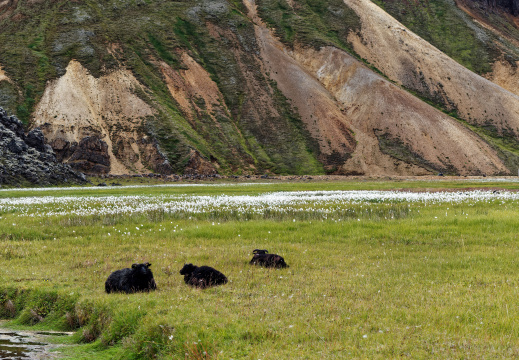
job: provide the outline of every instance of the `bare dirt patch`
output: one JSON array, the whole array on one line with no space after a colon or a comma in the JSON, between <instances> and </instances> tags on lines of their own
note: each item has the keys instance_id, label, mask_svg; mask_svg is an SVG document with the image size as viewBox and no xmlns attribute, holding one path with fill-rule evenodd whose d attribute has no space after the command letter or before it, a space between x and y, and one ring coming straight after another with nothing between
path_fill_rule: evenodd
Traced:
<instances>
[{"instance_id":1,"label":"bare dirt patch","mask_svg":"<svg viewBox=\"0 0 519 360\"><path fill-rule=\"evenodd\" d=\"M12 15L12 14L16 9L18 4L18 0L3 0L1 1L0 2L0 21L5 19Z\"/></svg>"},{"instance_id":2,"label":"bare dirt patch","mask_svg":"<svg viewBox=\"0 0 519 360\"><path fill-rule=\"evenodd\" d=\"M519 62L515 62L515 65L513 65L509 62L504 60L498 60L493 65L493 69L491 73L485 75L486 78L491 81L505 89L519 96L519 75L518 68Z\"/></svg>"},{"instance_id":3,"label":"bare dirt patch","mask_svg":"<svg viewBox=\"0 0 519 360\"><path fill-rule=\"evenodd\" d=\"M214 125L218 127L219 123L215 118L215 114L218 108L222 107L224 112L229 113L229 111L225 105L224 99L216 84L210 77L209 73L191 57L185 51L181 55L181 61L188 68L176 71L163 61L159 63L160 68L170 92L173 97L178 103L185 114L189 119L193 120L193 112L199 113L206 112L214 121ZM196 103L202 104L203 108Z\"/></svg>"}]
</instances>

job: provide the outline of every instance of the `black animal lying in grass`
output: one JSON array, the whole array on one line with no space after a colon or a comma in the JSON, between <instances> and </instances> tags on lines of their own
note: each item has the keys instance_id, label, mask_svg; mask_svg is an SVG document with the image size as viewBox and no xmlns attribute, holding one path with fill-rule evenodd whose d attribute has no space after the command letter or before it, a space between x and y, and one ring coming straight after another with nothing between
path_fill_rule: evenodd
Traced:
<instances>
[{"instance_id":1,"label":"black animal lying in grass","mask_svg":"<svg viewBox=\"0 0 519 360\"><path fill-rule=\"evenodd\" d=\"M181 270L179 274L184 275L184 280L186 284L194 286L203 289L212 286L225 284L229 281L226 276L217 270L211 267L207 266L203 266L199 267L194 265L190 263L191 264L185 264Z\"/></svg>"},{"instance_id":2,"label":"black animal lying in grass","mask_svg":"<svg viewBox=\"0 0 519 360\"><path fill-rule=\"evenodd\" d=\"M132 268L126 268L112 272L105 283L105 289L107 293L116 292L134 293L135 292L148 292L157 288L152 272L149 268L152 265L149 263L145 263L143 264L132 264Z\"/></svg>"},{"instance_id":3,"label":"black animal lying in grass","mask_svg":"<svg viewBox=\"0 0 519 360\"><path fill-rule=\"evenodd\" d=\"M268 254L267 250L254 249L253 252L253 257L249 264L254 265L259 265L265 267L280 268L284 268L289 267L285 262L283 257L279 255L275 254Z\"/></svg>"}]
</instances>

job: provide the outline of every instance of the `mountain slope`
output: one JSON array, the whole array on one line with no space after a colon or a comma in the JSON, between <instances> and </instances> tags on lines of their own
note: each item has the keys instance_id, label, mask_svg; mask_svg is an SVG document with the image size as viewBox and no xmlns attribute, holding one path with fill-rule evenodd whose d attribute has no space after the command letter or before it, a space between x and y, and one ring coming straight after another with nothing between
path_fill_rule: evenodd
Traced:
<instances>
[{"instance_id":1,"label":"mountain slope","mask_svg":"<svg viewBox=\"0 0 519 360\"><path fill-rule=\"evenodd\" d=\"M500 136L507 133L519 140L519 97L470 71L407 29L390 16L368 0L345 0L360 15L363 26L360 34L351 34L350 39L356 52L375 66L392 80L427 97L435 100L449 110L454 110L459 117L474 125L494 127ZM485 96L485 101L480 100Z\"/></svg>"},{"instance_id":2,"label":"mountain slope","mask_svg":"<svg viewBox=\"0 0 519 360\"><path fill-rule=\"evenodd\" d=\"M375 0L377 4L416 34L470 70L491 80L500 86L518 95L517 76L517 62L519 58L519 33L517 15L513 15L513 6L511 2L493 2L468 0L464 1L440 0L434 2L420 1L411 2L400 0Z\"/></svg>"},{"instance_id":3,"label":"mountain slope","mask_svg":"<svg viewBox=\"0 0 519 360\"><path fill-rule=\"evenodd\" d=\"M301 114L309 113L311 118L305 117L310 128L312 115L326 120L326 125L335 120L329 113L319 117L320 108L342 110L337 117L359 140L350 160L344 162L338 169L343 173L374 174L425 174L429 171L452 171L456 169L463 173L504 173L507 169L492 149L483 141L454 120L397 87L371 71L347 53L332 47L324 47L319 50L299 48L289 51L269 33L268 29L258 20L253 3L248 2L252 17L257 22L256 31L263 57L267 60L274 78L285 95L296 104ZM401 148L395 154L395 144ZM324 125L316 124L319 129L323 129Z\"/></svg>"},{"instance_id":4,"label":"mountain slope","mask_svg":"<svg viewBox=\"0 0 519 360\"><path fill-rule=\"evenodd\" d=\"M16 112L30 128L40 127L60 159L85 172L118 174L150 172L227 173L288 173L389 174L424 174L442 172L457 174L515 174L519 160L519 97L469 70L416 35L368 0L260 0L256 3L220 0L160 1L19 1L0 2L0 105ZM481 52L481 63L465 63L480 73L498 67L495 53ZM508 68L502 67L494 77L505 78ZM437 108L456 116L451 118Z\"/></svg>"},{"instance_id":5,"label":"mountain slope","mask_svg":"<svg viewBox=\"0 0 519 360\"><path fill-rule=\"evenodd\" d=\"M144 164L138 153L145 152L156 158L162 157L162 161L146 164L155 171L168 172L168 162L156 148L148 149L152 145L140 131L147 116L153 116L153 109L134 94L135 88L140 85L129 71L121 69L96 79L77 61L71 61L64 76L48 83L41 99L35 109L33 126L41 127L50 144L57 152L60 160L91 170L93 166L98 166L97 172L106 173L123 174L130 170L138 171L144 169ZM97 143L102 141L107 144L104 154L106 160L104 164L95 163L91 158L89 149L81 145L81 140L87 137L96 138ZM86 160L89 164L83 164Z\"/></svg>"},{"instance_id":6,"label":"mountain slope","mask_svg":"<svg viewBox=\"0 0 519 360\"><path fill-rule=\"evenodd\" d=\"M7 88L1 91L6 100L2 105L13 110L30 125L48 122L47 133L58 134L59 126L55 129L52 121L36 118L43 112L33 113L48 87L47 80L64 77L71 61L75 60L88 70L89 76L98 79L122 68L131 70L139 84L134 87L136 95L153 109L153 115L148 115L140 130L142 135L157 141L159 151L166 155L174 171L181 172L194 156L202 156L222 172L245 172L322 173L322 165L316 160L313 149L314 141L301 126L297 115L269 79L254 66L258 61L250 50L256 46L252 28L239 13L231 12L234 5L209 1L203 3L162 1L146 3L141 1L81 2L56 1L24 2L6 2L5 8L0 10L5 18L0 25L0 62L14 83L1 82ZM203 66L223 94L225 106L210 106L219 113L212 115L200 97L190 99L199 110L195 116L172 97L166 81L163 63L167 64L180 76L189 66L182 55L186 51ZM140 118L142 113L110 111L111 123L126 123L125 117ZM108 142L117 143L117 138L103 139L107 129L95 131L102 148L115 149ZM93 111L83 120L86 127L90 123L101 124L106 114ZM57 137L48 139L49 143L64 143L67 139ZM145 163L142 158L155 156L149 152L137 154L141 163ZM120 172L109 165L111 174ZM214 131L215 118L220 131ZM140 171L127 168L122 171ZM158 169L147 167L147 171ZM16 95L7 97L8 92Z\"/></svg>"}]
</instances>

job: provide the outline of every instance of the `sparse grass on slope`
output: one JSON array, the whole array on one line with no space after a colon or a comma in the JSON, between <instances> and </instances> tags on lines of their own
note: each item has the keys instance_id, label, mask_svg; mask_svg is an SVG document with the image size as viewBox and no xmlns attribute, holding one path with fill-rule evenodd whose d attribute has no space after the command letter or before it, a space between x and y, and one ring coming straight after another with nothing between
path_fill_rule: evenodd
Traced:
<instances>
[{"instance_id":1,"label":"sparse grass on slope","mask_svg":"<svg viewBox=\"0 0 519 360\"><path fill-rule=\"evenodd\" d=\"M326 1L322 0L310 0L294 1L292 6L285 0L257 0L259 16L269 25L274 28L275 32L286 45L292 46L296 43L313 46L318 49L323 46L331 45L351 52L352 50L348 43L347 38L349 32L356 32L360 30L360 18L343 1L339 0Z\"/></svg>"},{"instance_id":2,"label":"sparse grass on slope","mask_svg":"<svg viewBox=\"0 0 519 360\"><path fill-rule=\"evenodd\" d=\"M494 34L472 20L470 16L457 8L455 3L449 0L408 2L399 0L375 0L374 2L415 33L470 70L478 74L484 74L492 71L492 65L502 53L512 58L517 57L517 49L513 47L508 48L504 46L504 42Z\"/></svg>"},{"instance_id":3,"label":"sparse grass on slope","mask_svg":"<svg viewBox=\"0 0 519 360\"><path fill-rule=\"evenodd\" d=\"M374 202L357 206L358 218L332 216L303 220L300 215L290 219L223 221L216 212L211 220L138 215L108 219L72 216L39 218L22 216L15 210L0 214L0 257L4 266L1 271L0 314L22 327L79 329L71 341L83 344L62 350L66 359L136 359L157 358L161 359L240 358L250 359L393 358L513 357L518 355L516 307L518 275L517 203L507 201L469 202L460 203L402 203L394 206L408 209L403 215L393 219L378 216L386 204ZM142 261L151 261L159 290L150 294L108 295L103 293L103 283L111 271ZM226 274L232 282L224 286L203 291L187 288L178 272L184 262L212 265ZM319 184L270 185L230 188L187 188L185 192L217 195L221 192L249 194L286 189L352 188L352 183ZM255 248L265 248L283 255L290 267L284 271L249 267L250 251ZM180 194L180 189L150 188L140 194ZM406 187L414 184L413 183L365 183L365 187ZM136 194L136 189L101 189L105 196L113 190L120 195ZM477 183L449 182L448 186L473 186ZM420 187L438 187L445 183L421 183ZM502 185L517 189L515 182ZM52 191L44 195L63 195Z\"/></svg>"}]
</instances>

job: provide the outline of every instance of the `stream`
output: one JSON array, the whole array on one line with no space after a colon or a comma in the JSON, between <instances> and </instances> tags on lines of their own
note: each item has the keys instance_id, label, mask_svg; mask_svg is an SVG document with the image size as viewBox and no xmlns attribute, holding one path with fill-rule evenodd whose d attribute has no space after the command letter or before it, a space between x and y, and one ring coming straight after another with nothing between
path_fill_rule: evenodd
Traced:
<instances>
[{"instance_id":1,"label":"stream","mask_svg":"<svg viewBox=\"0 0 519 360\"><path fill-rule=\"evenodd\" d=\"M32 360L57 359L59 354L56 352L50 352L50 350L60 347L60 345L48 343L45 338L51 336L69 336L70 333L36 331L16 331L8 329L0 329L0 359L5 360Z\"/></svg>"}]
</instances>

